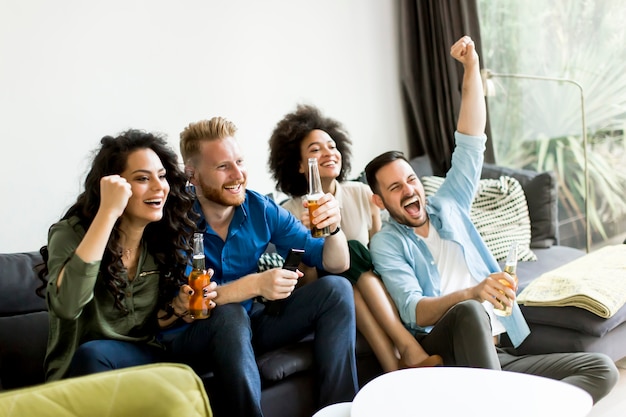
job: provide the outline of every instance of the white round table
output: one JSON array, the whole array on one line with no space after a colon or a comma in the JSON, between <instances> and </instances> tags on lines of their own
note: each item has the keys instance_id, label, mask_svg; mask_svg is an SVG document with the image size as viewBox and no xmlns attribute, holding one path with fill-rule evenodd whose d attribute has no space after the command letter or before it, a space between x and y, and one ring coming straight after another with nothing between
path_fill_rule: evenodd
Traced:
<instances>
[{"instance_id":1,"label":"white round table","mask_svg":"<svg viewBox=\"0 0 626 417\"><path fill-rule=\"evenodd\" d=\"M586 416L592 408L592 400L590 395L581 389L560 381L525 374L474 368L450 367L432 367L401 370L384 374L372 380L359 391L353 400L350 417L370 417L391 416L395 417L414 416L462 416L466 417L494 415L510 417L552 417L557 416L580 417Z\"/></svg>"},{"instance_id":2,"label":"white round table","mask_svg":"<svg viewBox=\"0 0 626 417\"><path fill-rule=\"evenodd\" d=\"M352 404L351 402L341 402L343 403L338 403L327 406L321 409L312 416L314 417L350 417L351 408Z\"/></svg>"}]
</instances>

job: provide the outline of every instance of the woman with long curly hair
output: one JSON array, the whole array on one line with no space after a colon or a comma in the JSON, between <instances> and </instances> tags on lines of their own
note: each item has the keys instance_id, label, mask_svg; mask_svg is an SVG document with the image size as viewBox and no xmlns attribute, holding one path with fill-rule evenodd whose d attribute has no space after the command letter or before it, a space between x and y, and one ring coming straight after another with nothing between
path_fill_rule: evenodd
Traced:
<instances>
[{"instance_id":1,"label":"woman with long curly hair","mask_svg":"<svg viewBox=\"0 0 626 417\"><path fill-rule=\"evenodd\" d=\"M351 260L350 269L343 274L353 284L356 310L357 327L368 341L385 372L407 367L430 366L443 364L439 355L429 356L402 323L395 307L380 278L372 272L371 258L367 248L370 237L381 228L380 212L372 200L372 192L366 184L354 181L346 181L351 165L351 141L344 127L336 120L323 116L317 107L307 105L298 105L296 111L286 115L277 123L269 141L270 153L268 164L276 183L277 189L289 195L291 199L281 204L309 228L309 216L304 196L307 192L308 177L307 158L317 158L323 191L334 195L341 208L341 228L348 238ZM305 282L316 276L314 269L303 266Z\"/></svg>"},{"instance_id":2,"label":"woman with long curly hair","mask_svg":"<svg viewBox=\"0 0 626 417\"><path fill-rule=\"evenodd\" d=\"M192 363L194 359L185 347L194 334L190 328L209 324L207 320L193 320L188 313L189 297L193 290L187 285L185 276L195 224L191 217L193 197L186 189L186 178L178 163L178 158L162 136L137 130L129 130L116 137L105 136L101 141L84 184L84 190L60 221L51 226L48 236L48 245L43 247L44 267L40 273L49 310L50 332L45 363L47 381L167 360ZM204 288L203 294L214 307L215 283ZM201 349L203 340L195 340L195 347ZM166 334L162 329L174 329Z\"/></svg>"}]
</instances>

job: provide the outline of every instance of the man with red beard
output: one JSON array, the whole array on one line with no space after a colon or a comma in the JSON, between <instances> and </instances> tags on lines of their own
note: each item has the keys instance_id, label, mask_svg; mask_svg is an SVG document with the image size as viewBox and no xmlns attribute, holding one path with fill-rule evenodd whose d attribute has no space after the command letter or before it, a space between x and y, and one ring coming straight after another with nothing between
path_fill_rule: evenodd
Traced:
<instances>
[{"instance_id":1,"label":"man with red beard","mask_svg":"<svg viewBox=\"0 0 626 417\"><path fill-rule=\"evenodd\" d=\"M517 356L513 350L498 348L494 345L494 337L506 331L516 347L530 332L515 300L515 292L499 280L504 280L515 287L514 279L502 271L470 219L470 209L480 176L485 146L486 105L483 95L478 56L471 38L464 36L451 47L451 55L464 66L461 107L455 135L456 145L452 158L452 166L438 192L427 200L421 183L408 161L400 151L387 152L373 159L365 169L367 180L374 194L374 202L381 208L387 209L391 218L371 240L370 249L375 270L380 274L406 326L413 331L418 341L428 353L442 356L446 365L477 367L527 373L565 381L590 393L595 403L608 394L617 381L619 375L614 363L606 355L594 353L563 353ZM513 315L495 318L493 309L513 305Z\"/></svg>"},{"instance_id":2,"label":"man with red beard","mask_svg":"<svg viewBox=\"0 0 626 417\"><path fill-rule=\"evenodd\" d=\"M319 384L319 407L352 400L358 388L355 357L355 312L351 284L344 278L330 274L342 272L349 268L349 253L346 238L339 226L341 220L339 207L331 193L322 197L313 221L319 228L330 226L331 235L322 239L314 238L301 222L269 198L246 188L247 174L241 149L235 137L236 126L224 118L216 117L189 124L180 135L180 147L189 181L194 185L197 199L194 209L199 214L198 230L204 233L206 265L214 270L213 280L218 283L215 309L208 320L213 324L202 328L211 350L198 352L198 361L205 363L207 369L214 372L217 383L211 401L216 416L261 416L261 382L255 355L295 342L314 331L315 367ZM275 268L257 274L257 261L271 242L284 257L290 248L304 249L303 262L329 272L325 277L295 290L301 272ZM259 296L269 300L284 300L281 315L265 314L263 304L252 301Z\"/></svg>"}]
</instances>

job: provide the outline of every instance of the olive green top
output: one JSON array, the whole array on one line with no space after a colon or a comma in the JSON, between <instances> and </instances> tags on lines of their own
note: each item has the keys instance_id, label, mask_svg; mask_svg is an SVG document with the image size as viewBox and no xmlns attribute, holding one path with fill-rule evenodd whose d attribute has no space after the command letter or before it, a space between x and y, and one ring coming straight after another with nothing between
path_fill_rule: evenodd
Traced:
<instances>
[{"instance_id":1,"label":"olive green top","mask_svg":"<svg viewBox=\"0 0 626 417\"><path fill-rule=\"evenodd\" d=\"M47 380L58 380L65 376L77 347L81 344L94 339L109 339L132 342L142 342L160 346L156 340L158 325L156 316L159 282L159 269L154 259L147 251L146 245L142 244L137 271L135 278L127 283L126 294L122 302L128 313L116 308L113 296L105 286L100 271L100 261L85 264L74 252L85 234L85 230L78 222L78 218L74 217L57 223L50 228L48 240L49 249L47 299L50 326L45 366ZM62 285L57 289L57 280L59 273L65 265Z\"/></svg>"}]
</instances>

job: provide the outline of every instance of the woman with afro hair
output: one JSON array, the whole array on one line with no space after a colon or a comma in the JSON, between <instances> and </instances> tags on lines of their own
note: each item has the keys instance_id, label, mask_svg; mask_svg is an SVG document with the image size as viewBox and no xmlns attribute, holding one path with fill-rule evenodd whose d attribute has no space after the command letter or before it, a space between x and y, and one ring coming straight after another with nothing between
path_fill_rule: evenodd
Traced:
<instances>
[{"instance_id":1,"label":"woman with afro hair","mask_svg":"<svg viewBox=\"0 0 626 417\"><path fill-rule=\"evenodd\" d=\"M291 197L282 205L309 228L309 216L304 196L307 192L308 158L317 158L324 193L332 193L340 205L341 215L341 228L347 237L350 250L351 266L343 275L353 283L356 310L357 328L365 336L385 372L407 367L442 365L442 358L436 355L429 356L402 323L395 307L381 280L372 270L371 258L367 248L370 237L381 228L380 210L373 203L371 190L365 183L354 181L346 181L350 170L351 142L346 131L338 121L323 116L317 107L309 105L298 105L296 111L288 114L276 125L269 141L270 152L268 164L278 190ZM302 266L305 273L304 281L317 278L317 273L314 269Z\"/></svg>"}]
</instances>

